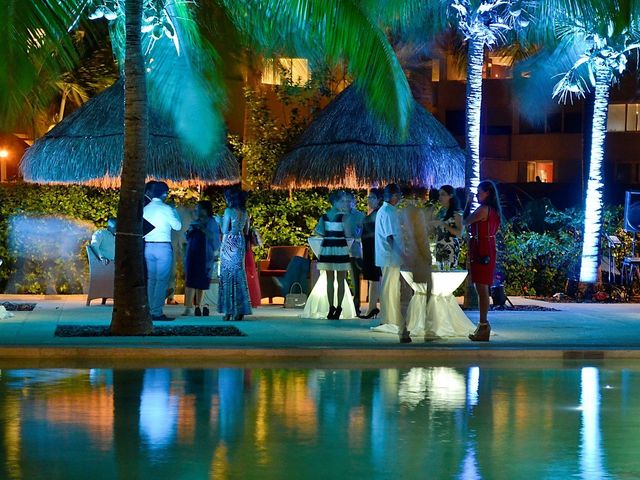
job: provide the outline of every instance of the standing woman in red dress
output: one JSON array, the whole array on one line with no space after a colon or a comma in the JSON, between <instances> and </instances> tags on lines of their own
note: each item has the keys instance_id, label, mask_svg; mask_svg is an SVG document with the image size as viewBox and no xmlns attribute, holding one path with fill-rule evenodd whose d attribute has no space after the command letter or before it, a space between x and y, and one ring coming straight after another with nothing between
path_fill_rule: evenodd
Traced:
<instances>
[{"instance_id":1,"label":"standing woman in red dress","mask_svg":"<svg viewBox=\"0 0 640 480\"><path fill-rule=\"evenodd\" d=\"M496 260L496 235L501 223L501 211L498 193L495 184L490 181L482 181L478 187L477 196L480 206L465 218L463 222L469 229L469 252L471 279L475 286L478 294L480 315L479 323L474 333L468 336L473 341L489 341L491 328L487 318L489 308L490 288L494 280Z\"/></svg>"},{"instance_id":2,"label":"standing woman in red dress","mask_svg":"<svg viewBox=\"0 0 640 480\"><path fill-rule=\"evenodd\" d=\"M253 252L251 247L258 246L262 246L260 237L256 229L249 222L249 232L246 239L245 267L251 304L254 309L261 305L261 298L262 298L258 275Z\"/></svg>"}]
</instances>

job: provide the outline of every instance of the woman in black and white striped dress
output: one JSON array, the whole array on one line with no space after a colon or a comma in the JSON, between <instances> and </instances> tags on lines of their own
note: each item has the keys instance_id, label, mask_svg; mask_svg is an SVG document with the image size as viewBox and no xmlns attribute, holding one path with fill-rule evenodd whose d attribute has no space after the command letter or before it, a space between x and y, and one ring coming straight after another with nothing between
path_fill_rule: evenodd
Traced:
<instances>
[{"instance_id":1,"label":"woman in black and white striped dress","mask_svg":"<svg viewBox=\"0 0 640 480\"><path fill-rule=\"evenodd\" d=\"M327 319L339 319L342 312L342 302L345 294L346 276L350 268L350 261L348 244L346 238L349 234L345 230L345 224L343 220L344 213L347 209L347 197L344 191L334 191L329 196L329 200L332 206L320 219L316 228L316 232L323 237L317 266L319 270L325 270L327 277L327 295L330 307ZM337 279L337 302L335 298L334 283Z\"/></svg>"}]
</instances>

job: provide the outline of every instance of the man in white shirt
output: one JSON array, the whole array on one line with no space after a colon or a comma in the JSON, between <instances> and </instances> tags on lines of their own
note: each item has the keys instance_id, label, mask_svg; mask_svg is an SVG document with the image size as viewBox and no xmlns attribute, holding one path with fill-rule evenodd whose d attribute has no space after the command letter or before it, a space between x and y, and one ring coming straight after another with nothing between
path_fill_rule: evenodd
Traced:
<instances>
[{"instance_id":1,"label":"man in white shirt","mask_svg":"<svg viewBox=\"0 0 640 480\"><path fill-rule=\"evenodd\" d=\"M380 300L381 312L385 324L381 331L398 331L401 335L400 339L403 344L411 341L403 321L401 309L400 284L400 271L402 264L402 240L399 217L397 207L402 197L401 189L395 184L388 184L384 190L384 203L377 213L375 227L375 264L382 269L382 284Z\"/></svg>"},{"instance_id":2,"label":"man in white shirt","mask_svg":"<svg viewBox=\"0 0 640 480\"><path fill-rule=\"evenodd\" d=\"M98 230L92 235L91 246L100 261L106 265L114 261L115 257L115 242L116 222L116 218L109 218L107 222L107 228Z\"/></svg>"},{"instance_id":3,"label":"man in white shirt","mask_svg":"<svg viewBox=\"0 0 640 480\"><path fill-rule=\"evenodd\" d=\"M180 230L183 225L174 207L164 203L169 191L166 182L156 182L152 187L150 192L151 200L143 209L143 218L154 227L144 236L145 242L145 259L147 270L147 292L151 316L153 321L160 321L173 320L162 313L173 262L173 252L171 242L171 230Z\"/></svg>"}]
</instances>

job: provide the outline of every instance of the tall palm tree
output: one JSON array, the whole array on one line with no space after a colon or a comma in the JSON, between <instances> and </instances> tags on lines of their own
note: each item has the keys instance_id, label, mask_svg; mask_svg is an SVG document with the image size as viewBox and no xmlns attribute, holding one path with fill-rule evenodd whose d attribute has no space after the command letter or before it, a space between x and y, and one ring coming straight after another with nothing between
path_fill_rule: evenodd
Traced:
<instances>
[{"instance_id":1,"label":"tall palm tree","mask_svg":"<svg viewBox=\"0 0 640 480\"><path fill-rule=\"evenodd\" d=\"M526 0L446 0L449 16L449 20L463 37L467 43L466 94L466 141L467 157L465 167L465 191L476 193L480 178L480 131L481 121L483 68L485 52L507 43L507 35L516 30L527 27L532 19L534 3Z\"/></svg>"},{"instance_id":2,"label":"tall palm tree","mask_svg":"<svg viewBox=\"0 0 640 480\"><path fill-rule=\"evenodd\" d=\"M537 5L534 0L439 0L428 2L421 0L391 0L375 2L371 0L368 4L368 8L376 9L380 14L383 22L395 19L395 23L403 30L409 31L412 35L430 39L452 28L464 39L467 48L466 73L466 139L467 159L465 167L465 190L475 193L480 180L480 130L482 99L483 66L485 51L504 46L508 43L513 33L528 27L532 20Z\"/></svg>"},{"instance_id":3,"label":"tall palm tree","mask_svg":"<svg viewBox=\"0 0 640 480\"><path fill-rule=\"evenodd\" d=\"M145 74L145 59L142 52L141 22L143 6L143 0L126 0L126 39L124 68L125 86L124 135L124 154L119 201L117 213L118 219L116 238L114 305L110 331L115 335L149 334L152 329L144 271L144 256L142 230L143 198L146 175L146 167L148 136L148 119L147 92Z\"/></svg>"},{"instance_id":4,"label":"tall palm tree","mask_svg":"<svg viewBox=\"0 0 640 480\"><path fill-rule=\"evenodd\" d=\"M155 0L127 0L123 13L121 0L105 0L93 12L94 17L105 17L113 24L112 37L116 53L124 53L125 77L125 115L126 135L118 218L115 304L111 327L112 333L124 335L148 333L151 329L142 274L143 270L141 225L146 155L144 150L147 120L145 85L155 92L154 97L162 100L162 107L171 114L178 131L188 143L207 157L221 141L215 134L193 135L198 127L221 134L223 130L220 108L224 97L220 71L224 66L214 61L220 56L200 35L192 2ZM411 95L406 79L384 34L356 0L202 0L201 9L211 4L219 7L231 21L244 41L265 51L278 52L285 50L303 54L313 48L331 61L348 60L349 68L359 87L364 90L371 106L402 132L406 130L411 107ZM10 4L32 3L41 16L35 24L36 29L40 23L54 26L45 35L58 35L73 24L84 9L95 4L89 0L36 0L29 2L10 0ZM194 113L184 106L196 106L197 122L186 123L185 119ZM57 6L64 9L64 16L56 16ZM163 47L163 42L172 44L175 52ZM11 20L18 25L22 19L13 15ZM122 48L122 41L126 37L126 48ZM0 107L4 99L0 91ZM7 45L0 45L0 53Z\"/></svg>"},{"instance_id":5,"label":"tall palm tree","mask_svg":"<svg viewBox=\"0 0 640 480\"><path fill-rule=\"evenodd\" d=\"M613 82L625 71L629 55L640 50L640 0L550 0L542 6L541 17L546 20L542 25L547 33L551 32L556 35L559 41L557 49L562 54L578 53L572 66L561 78L554 87L553 96L564 102L575 96L584 96L587 91L593 91L594 97L587 188L585 200L585 213L580 271L580 281L587 283L597 282L598 259L602 218L603 163L607 126L608 100Z\"/></svg>"}]
</instances>

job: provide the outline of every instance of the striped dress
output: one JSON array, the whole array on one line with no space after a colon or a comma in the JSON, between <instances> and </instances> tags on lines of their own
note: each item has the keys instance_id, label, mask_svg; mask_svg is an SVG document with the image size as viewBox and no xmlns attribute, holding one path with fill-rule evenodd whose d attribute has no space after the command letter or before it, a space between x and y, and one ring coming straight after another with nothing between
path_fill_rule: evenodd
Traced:
<instances>
[{"instance_id":1,"label":"striped dress","mask_svg":"<svg viewBox=\"0 0 640 480\"><path fill-rule=\"evenodd\" d=\"M332 222L325 213L322 217L324 225L324 233L317 266L318 270L347 271L350 269L350 261L348 244L345 236L343 220L343 214L338 214Z\"/></svg>"}]
</instances>

